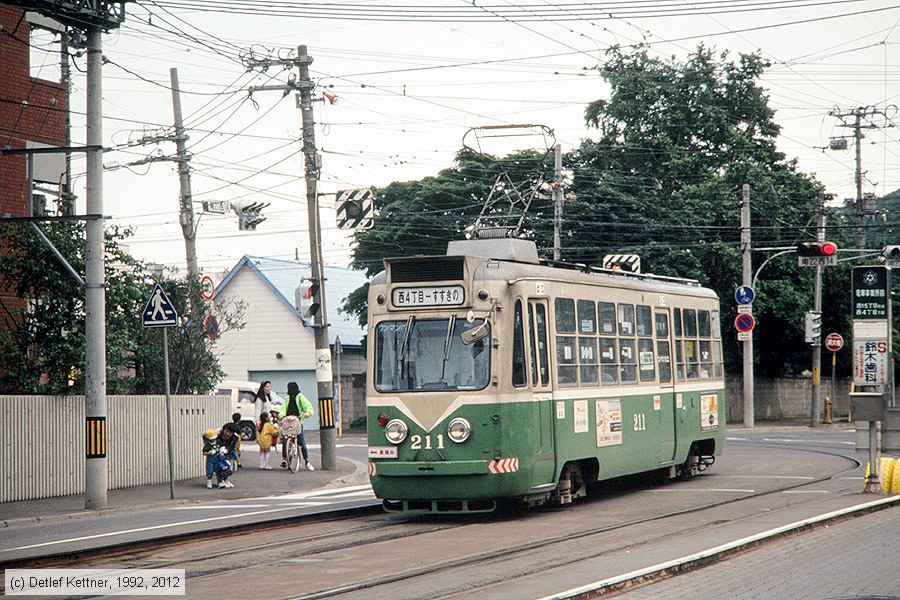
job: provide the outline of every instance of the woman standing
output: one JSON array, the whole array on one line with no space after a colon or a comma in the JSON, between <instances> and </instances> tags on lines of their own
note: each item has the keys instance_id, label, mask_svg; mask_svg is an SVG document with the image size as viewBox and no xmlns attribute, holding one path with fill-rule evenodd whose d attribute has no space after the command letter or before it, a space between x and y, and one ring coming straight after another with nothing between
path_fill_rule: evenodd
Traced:
<instances>
[{"instance_id":1,"label":"woman standing","mask_svg":"<svg viewBox=\"0 0 900 600\"><path fill-rule=\"evenodd\" d=\"M255 412L257 419L264 412L268 413L272 408L271 381L263 381L260 385L255 397Z\"/></svg>"}]
</instances>

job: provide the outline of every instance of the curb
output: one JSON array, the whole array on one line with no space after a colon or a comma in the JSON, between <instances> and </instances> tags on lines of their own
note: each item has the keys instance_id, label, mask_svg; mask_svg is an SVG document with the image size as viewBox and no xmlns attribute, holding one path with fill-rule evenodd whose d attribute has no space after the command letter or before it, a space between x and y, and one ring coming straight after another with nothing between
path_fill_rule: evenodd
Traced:
<instances>
[{"instance_id":1,"label":"curb","mask_svg":"<svg viewBox=\"0 0 900 600\"><path fill-rule=\"evenodd\" d=\"M85 509L75 512L70 512L4 519L0 519L0 529L40 524L49 524L80 520L100 518L112 515L118 515L124 512L142 512L151 511L155 509L201 503L206 504L210 502L207 498L189 498L179 499L167 500L111 507L97 511L89 511ZM341 460L353 464L353 473L339 474L323 485L313 488L309 491L323 490L346 485L354 485L368 482L367 465L342 456ZM224 503L232 501L238 502L258 496L244 496L236 498L218 501ZM275 497L295 493L296 490L276 493L266 497Z\"/></svg>"}]
</instances>

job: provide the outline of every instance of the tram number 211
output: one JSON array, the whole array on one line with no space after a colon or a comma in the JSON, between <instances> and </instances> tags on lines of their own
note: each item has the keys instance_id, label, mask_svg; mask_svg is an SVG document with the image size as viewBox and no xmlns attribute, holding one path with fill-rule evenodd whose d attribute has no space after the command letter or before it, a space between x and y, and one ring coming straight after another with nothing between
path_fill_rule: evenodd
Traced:
<instances>
[{"instance_id":1,"label":"tram number 211","mask_svg":"<svg viewBox=\"0 0 900 600\"><path fill-rule=\"evenodd\" d=\"M635 413L633 416L634 427L634 431L646 431L646 422L644 413Z\"/></svg>"},{"instance_id":2,"label":"tram number 211","mask_svg":"<svg viewBox=\"0 0 900 600\"><path fill-rule=\"evenodd\" d=\"M410 439L412 450L418 450L422 449L423 436L417 435L413 435ZM444 449L444 438L443 434L438 434L436 437L437 444L434 448L438 449ZM424 448L428 450L432 449L432 438L430 434L424 436L424 440L425 444Z\"/></svg>"}]
</instances>

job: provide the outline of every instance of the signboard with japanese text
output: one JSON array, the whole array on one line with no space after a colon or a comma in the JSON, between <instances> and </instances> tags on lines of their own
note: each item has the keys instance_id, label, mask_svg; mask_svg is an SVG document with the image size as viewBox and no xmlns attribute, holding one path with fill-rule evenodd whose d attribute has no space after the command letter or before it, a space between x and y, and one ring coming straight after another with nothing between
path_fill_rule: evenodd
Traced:
<instances>
[{"instance_id":1,"label":"signboard with japanese text","mask_svg":"<svg viewBox=\"0 0 900 600\"><path fill-rule=\"evenodd\" d=\"M889 344L887 340L853 340L853 378L854 384L863 386L882 385L888 384Z\"/></svg>"},{"instance_id":2,"label":"signboard with japanese text","mask_svg":"<svg viewBox=\"0 0 900 600\"><path fill-rule=\"evenodd\" d=\"M852 268L852 319L888 319L890 280L890 269L884 266L861 266Z\"/></svg>"}]
</instances>

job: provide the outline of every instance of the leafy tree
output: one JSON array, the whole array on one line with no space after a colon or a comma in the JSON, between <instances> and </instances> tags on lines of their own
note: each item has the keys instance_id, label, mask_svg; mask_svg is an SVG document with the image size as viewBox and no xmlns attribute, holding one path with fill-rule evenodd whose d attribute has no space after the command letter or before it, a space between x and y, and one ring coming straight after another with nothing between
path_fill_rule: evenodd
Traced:
<instances>
[{"instance_id":1,"label":"leafy tree","mask_svg":"<svg viewBox=\"0 0 900 600\"><path fill-rule=\"evenodd\" d=\"M736 63L702 45L683 61L654 59L643 47L631 53L612 48L600 73L610 86L610 98L593 102L586 109L586 122L599 131L598 140L585 140L565 161L573 176L571 188L577 198L566 205L565 259L594 263L607 253L634 252L641 255L646 272L696 279L717 291L722 301L723 336L729 370L739 370L740 354L730 323L735 315L732 293L741 282L741 262L739 201L743 184L750 183L753 247L790 247L814 237L816 198L821 186L776 149L777 124L765 93L757 81L767 65L755 54L741 55ZM760 374L775 375L808 369L808 347L803 345L803 313L812 306L812 269L799 270L789 257L774 260L761 274L754 311L759 323L756 335ZM758 265L773 252L755 254L753 264Z\"/></svg>"},{"instance_id":2,"label":"leafy tree","mask_svg":"<svg viewBox=\"0 0 900 600\"><path fill-rule=\"evenodd\" d=\"M597 130L597 139L586 139L563 160L572 178L567 188L563 237L563 260L598 265L606 253L639 253L646 272L695 279L717 291L721 299L726 364L730 372L739 371L740 350L730 324L735 315L732 292L742 283L739 204L743 184L750 184L753 248L793 248L798 242L815 239L815 214L821 185L775 148L779 127L759 79L767 65L757 54L740 55L736 61L702 46L682 60L653 58L644 47L628 53L618 48L610 49L600 73L610 88L608 98L588 104L585 114L587 124ZM378 227L356 235L353 266L376 273L384 256L443 253L445 242L459 238L474 221L495 177L494 163L464 150L453 167L422 181L394 183L378 191ZM771 376L801 372L809 368L810 348L803 341L803 314L813 306L813 269L799 269L791 252L773 259L760 274L755 305L758 373ZM847 332L848 267L826 269L825 325ZM536 201L527 222L539 248L549 248L552 229L551 203ZM360 289L344 306L365 320L365 291ZM752 257L756 268L777 250L759 250ZM837 227L835 240L846 248L846 230ZM830 314L831 306L843 312Z\"/></svg>"},{"instance_id":3,"label":"leafy tree","mask_svg":"<svg viewBox=\"0 0 900 600\"><path fill-rule=\"evenodd\" d=\"M396 182L375 191L375 206L378 213L376 228L356 232L352 266L372 276L381 271L384 257L443 254L449 241L463 239L475 222L499 174L505 169L513 183L531 182L547 159L542 153L527 151L516 153L499 159L464 149L457 154L454 165L435 176L409 182ZM538 218L525 220L532 227L527 234L548 240L552 235L552 224L547 228L548 219L543 214L552 208L539 198L532 206ZM350 294L342 307L344 311L358 316L360 324L365 325L367 285ZM546 191L541 191L541 198L546 201Z\"/></svg>"},{"instance_id":4,"label":"leafy tree","mask_svg":"<svg viewBox=\"0 0 900 600\"><path fill-rule=\"evenodd\" d=\"M0 281L25 302L0 301L0 393L79 394L84 393L84 294L76 282L27 225L9 224L3 228L3 251L0 255ZM121 244L131 235L130 229L113 226L106 231L106 331L107 393L162 393L164 389L160 332L142 328L141 313L152 288L144 265L129 255ZM172 387L175 393L209 390L222 375L201 324L190 321L169 335ZM80 223L59 222L44 225L44 232L77 273L84 273L84 227ZM185 315L188 293L186 282L168 282L166 286L181 315ZM218 307L225 327L240 327L242 307ZM199 291L193 285L194 302L199 303Z\"/></svg>"}]
</instances>

